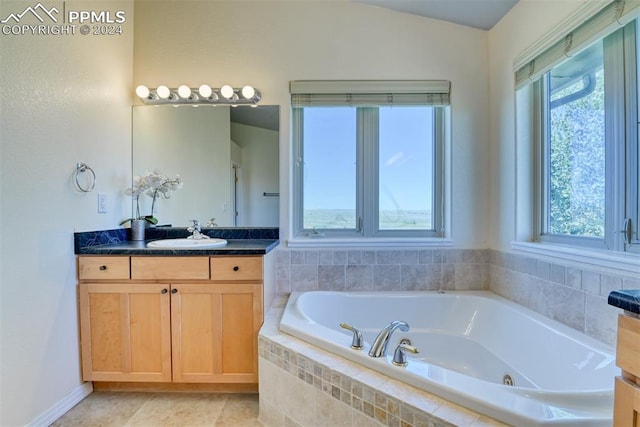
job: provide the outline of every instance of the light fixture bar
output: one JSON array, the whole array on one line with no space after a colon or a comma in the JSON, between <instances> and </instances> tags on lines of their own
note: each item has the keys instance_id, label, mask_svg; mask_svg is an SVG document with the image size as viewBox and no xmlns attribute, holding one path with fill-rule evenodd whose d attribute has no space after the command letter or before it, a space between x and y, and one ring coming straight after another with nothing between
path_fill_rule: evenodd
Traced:
<instances>
[{"instance_id":1,"label":"light fixture bar","mask_svg":"<svg viewBox=\"0 0 640 427\"><path fill-rule=\"evenodd\" d=\"M143 85L137 86L135 92L144 104L151 105L228 105L232 106L245 105L256 106L261 98L261 93L256 89L251 86L247 85L240 88L234 88L228 85L221 86L220 88L213 88L205 84L195 88L190 88L186 85L182 85L176 88L170 88L162 84L156 88L149 88Z\"/></svg>"}]
</instances>

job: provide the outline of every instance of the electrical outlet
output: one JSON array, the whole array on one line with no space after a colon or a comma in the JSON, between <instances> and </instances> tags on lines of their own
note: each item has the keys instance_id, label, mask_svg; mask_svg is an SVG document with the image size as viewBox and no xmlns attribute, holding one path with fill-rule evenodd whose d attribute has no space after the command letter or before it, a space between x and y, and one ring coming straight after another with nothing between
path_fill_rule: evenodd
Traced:
<instances>
[{"instance_id":1,"label":"electrical outlet","mask_svg":"<svg viewBox=\"0 0 640 427\"><path fill-rule=\"evenodd\" d=\"M98 193L98 213L106 213L107 211L107 197L106 193Z\"/></svg>"}]
</instances>

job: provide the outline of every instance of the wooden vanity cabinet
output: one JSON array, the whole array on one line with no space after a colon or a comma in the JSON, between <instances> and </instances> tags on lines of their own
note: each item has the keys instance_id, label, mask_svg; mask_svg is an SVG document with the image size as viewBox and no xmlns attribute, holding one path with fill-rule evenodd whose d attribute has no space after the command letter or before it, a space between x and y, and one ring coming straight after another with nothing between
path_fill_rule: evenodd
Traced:
<instances>
[{"instance_id":1,"label":"wooden vanity cabinet","mask_svg":"<svg viewBox=\"0 0 640 427\"><path fill-rule=\"evenodd\" d=\"M258 384L257 366L258 362L257 335L263 321L263 256L233 257L149 257L143 256L121 257L103 257L81 256L78 260L79 291L83 379L89 381L114 382L146 382Z\"/></svg>"},{"instance_id":2,"label":"wooden vanity cabinet","mask_svg":"<svg viewBox=\"0 0 640 427\"><path fill-rule=\"evenodd\" d=\"M190 382L257 383L257 333L262 323L262 307L261 284L197 284L181 283L173 286L171 300L173 382Z\"/></svg>"},{"instance_id":3,"label":"wooden vanity cabinet","mask_svg":"<svg viewBox=\"0 0 640 427\"><path fill-rule=\"evenodd\" d=\"M172 380L171 363L171 334L169 286L165 284L134 284L123 282L119 283L79 283L82 361L83 379L87 381L125 381L168 382Z\"/></svg>"},{"instance_id":4,"label":"wooden vanity cabinet","mask_svg":"<svg viewBox=\"0 0 640 427\"><path fill-rule=\"evenodd\" d=\"M640 427L640 319L626 314L620 314L618 320L618 332L616 358L617 365L621 368L623 374L615 379L614 414L614 427Z\"/></svg>"}]
</instances>

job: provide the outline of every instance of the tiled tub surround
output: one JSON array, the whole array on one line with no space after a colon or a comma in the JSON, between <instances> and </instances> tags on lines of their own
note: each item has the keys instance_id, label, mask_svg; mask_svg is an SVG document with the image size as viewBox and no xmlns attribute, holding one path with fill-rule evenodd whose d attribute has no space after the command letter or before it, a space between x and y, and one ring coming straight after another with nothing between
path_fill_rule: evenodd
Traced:
<instances>
[{"instance_id":1,"label":"tiled tub surround","mask_svg":"<svg viewBox=\"0 0 640 427\"><path fill-rule=\"evenodd\" d=\"M431 249L391 250L304 250L280 248L276 252L276 279L279 294L286 295L293 291L319 290L489 290L611 345L615 343L616 318L620 310L606 304L609 292L616 289L640 289L640 279L637 275L597 270L526 255L487 250ZM278 325L287 297L283 296L267 315L259 338L260 402L260 419L268 426L310 426L314 425L367 426L377 425L400 426L493 426L504 425L497 421L348 361L279 331Z\"/></svg>"},{"instance_id":2,"label":"tiled tub surround","mask_svg":"<svg viewBox=\"0 0 640 427\"><path fill-rule=\"evenodd\" d=\"M504 297L567 325L607 344L614 346L616 340L617 318L621 310L608 304L608 296L611 291L622 289L640 289L640 267L637 274L598 270L574 265L565 265L533 257L491 251L490 262L490 290Z\"/></svg>"},{"instance_id":3,"label":"tiled tub surround","mask_svg":"<svg viewBox=\"0 0 640 427\"><path fill-rule=\"evenodd\" d=\"M276 281L278 294L287 294L294 291L319 290L358 291L397 290L489 290L606 343L612 346L615 342L617 315L620 310L607 304L607 295L615 289L640 289L640 275L599 270L526 255L489 250L433 249L379 250L309 250L278 248L276 252Z\"/></svg>"},{"instance_id":4,"label":"tiled tub surround","mask_svg":"<svg viewBox=\"0 0 640 427\"><path fill-rule=\"evenodd\" d=\"M431 427L460 426L473 427L506 426L497 421L447 401L433 394L423 391L351 362L279 331L278 326L288 297L280 297L268 312L259 337L260 420L268 427L293 426L411 426Z\"/></svg>"},{"instance_id":5,"label":"tiled tub surround","mask_svg":"<svg viewBox=\"0 0 640 427\"><path fill-rule=\"evenodd\" d=\"M385 290L431 290L444 289L471 290L486 289L489 282L489 251L480 250L295 250L282 248L277 254L276 265L277 288L279 293L287 294L293 291L316 290L358 291Z\"/></svg>"}]
</instances>

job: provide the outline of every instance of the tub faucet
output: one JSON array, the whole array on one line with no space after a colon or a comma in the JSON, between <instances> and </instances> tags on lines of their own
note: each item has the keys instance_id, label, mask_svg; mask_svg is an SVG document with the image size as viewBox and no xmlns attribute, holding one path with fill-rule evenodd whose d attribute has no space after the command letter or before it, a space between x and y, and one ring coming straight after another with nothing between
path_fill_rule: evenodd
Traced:
<instances>
[{"instance_id":1,"label":"tub faucet","mask_svg":"<svg viewBox=\"0 0 640 427\"><path fill-rule=\"evenodd\" d=\"M411 341L407 338L402 339L394 352L394 357L393 355L392 363L397 366L406 366L408 363L407 358L405 352L410 352L416 354L420 352L416 347L412 346Z\"/></svg>"},{"instance_id":2,"label":"tub faucet","mask_svg":"<svg viewBox=\"0 0 640 427\"><path fill-rule=\"evenodd\" d=\"M371 357L377 358L386 356L386 350L387 346L392 334L396 329L400 328L401 331L406 332L409 330L409 325L404 321L392 321L386 326L382 329L375 339L368 354Z\"/></svg>"}]
</instances>

